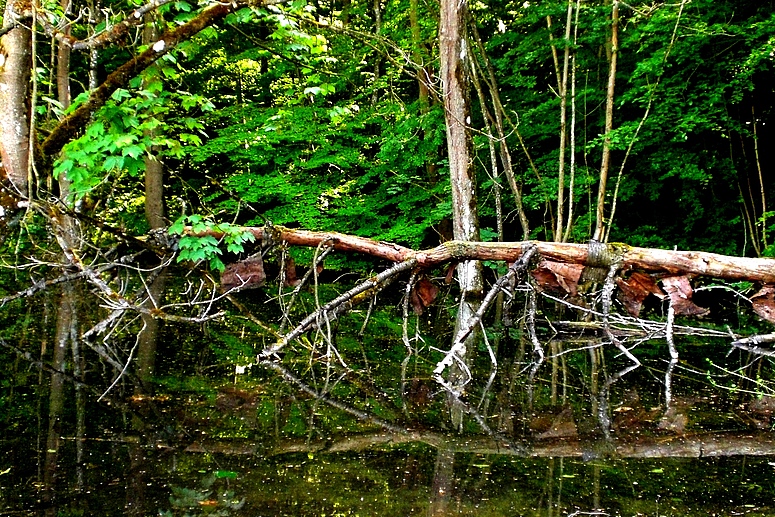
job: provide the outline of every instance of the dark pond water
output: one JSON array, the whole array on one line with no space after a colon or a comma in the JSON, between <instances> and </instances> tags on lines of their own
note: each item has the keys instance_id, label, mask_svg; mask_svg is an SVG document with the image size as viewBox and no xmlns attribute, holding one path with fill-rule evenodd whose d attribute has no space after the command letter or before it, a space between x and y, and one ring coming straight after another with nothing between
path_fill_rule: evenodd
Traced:
<instances>
[{"instance_id":1,"label":"dark pond water","mask_svg":"<svg viewBox=\"0 0 775 517\"><path fill-rule=\"evenodd\" d=\"M494 454L446 453L426 445L379 447L359 453L299 453L270 457L208 453L192 453L146 448L140 451L125 443L91 444L80 475L72 466L62 465L53 515L219 515L283 516L528 515L544 516L591 515L700 515L775 515L775 463L772 458L742 456L693 459L596 459L588 461L566 457L527 459ZM49 513L39 501L34 475L17 464L2 476L3 515L31 515ZM64 447L62 456L73 455L72 447Z\"/></svg>"},{"instance_id":2,"label":"dark pond water","mask_svg":"<svg viewBox=\"0 0 775 517\"><path fill-rule=\"evenodd\" d=\"M400 376L380 388L369 384L375 378L357 373L333 377L326 393L333 405L310 395L267 369L255 368L243 375L214 381L211 377L162 379L153 398L115 392L111 403L97 402L96 394L82 392L80 407L72 382L58 432L52 433L46 419L45 399L32 384L18 385L4 396L7 426L0 442L0 515L101 516L124 515L143 516L406 516L410 515L533 516L760 516L775 515L775 442L771 420L775 402L768 394L770 373L768 358L726 353L726 345L718 343L693 364L681 360L666 383L667 360L642 353L644 365L605 387L606 374L620 358L606 356L596 365L586 345L543 364L531 381L528 361L502 365L494 383L473 386L467 398L473 401L462 434L449 430L445 398L428 378L405 382L402 398Z\"/></svg>"}]
</instances>

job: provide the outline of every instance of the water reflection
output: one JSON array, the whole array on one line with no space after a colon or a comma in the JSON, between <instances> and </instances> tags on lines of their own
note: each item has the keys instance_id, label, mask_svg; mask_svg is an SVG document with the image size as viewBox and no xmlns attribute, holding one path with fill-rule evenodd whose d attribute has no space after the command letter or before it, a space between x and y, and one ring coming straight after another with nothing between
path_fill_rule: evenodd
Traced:
<instances>
[{"instance_id":1,"label":"water reflection","mask_svg":"<svg viewBox=\"0 0 775 517\"><path fill-rule=\"evenodd\" d=\"M444 428L446 398L428 378L414 377L395 380L393 392L354 372L332 369L330 377L320 376L330 366L323 362L297 374L277 362L268 362L250 378L207 391L159 389L156 396L131 396L106 406L90 397L86 432L78 431L78 411L62 409L55 436L48 425L22 431L21 441L7 430L0 445L0 513L11 515L285 515L289 516L350 515L479 515L571 516L576 515L775 515L775 438L770 430L775 401L756 387L769 366L753 356L725 357L725 348L704 349L705 369L671 358L643 358L641 367L619 376L626 359L606 354L600 341L548 341L542 367L526 359L533 344L528 340L491 382L487 364L481 385L460 401L468 415L466 432L459 434ZM58 443L55 453L47 443Z\"/></svg>"}]
</instances>

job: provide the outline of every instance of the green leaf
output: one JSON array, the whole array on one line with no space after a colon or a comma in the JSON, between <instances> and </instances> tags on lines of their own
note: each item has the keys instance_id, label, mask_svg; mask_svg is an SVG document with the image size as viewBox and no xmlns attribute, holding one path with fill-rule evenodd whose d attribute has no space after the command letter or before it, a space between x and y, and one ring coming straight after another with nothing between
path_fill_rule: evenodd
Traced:
<instances>
[{"instance_id":1,"label":"green leaf","mask_svg":"<svg viewBox=\"0 0 775 517\"><path fill-rule=\"evenodd\" d=\"M111 171L115 169L122 169L124 164L124 156L117 156L113 155L107 157L103 163L102 169L105 171Z\"/></svg>"},{"instance_id":2,"label":"green leaf","mask_svg":"<svg viewBox=\"0 0 775 517\"><path fill-rule=\"evenodd\" d=\"M145 151L144 147L141 143L140 145L131 145L126 147L122 149L122 156L129 156L136 159L143 155Z\"/></svg>"},{"instance_id":3,"label":"green leaf","mask_svg":"<svg viewBox=\"0 0 775 517\"><path fill-rule=\"evenodd\" d=\"M131 94L126 90L122 88L119 88L115 90L111 96L112 99L116 101L120 101L131 97Z\"/></svg>"}]
</instances>

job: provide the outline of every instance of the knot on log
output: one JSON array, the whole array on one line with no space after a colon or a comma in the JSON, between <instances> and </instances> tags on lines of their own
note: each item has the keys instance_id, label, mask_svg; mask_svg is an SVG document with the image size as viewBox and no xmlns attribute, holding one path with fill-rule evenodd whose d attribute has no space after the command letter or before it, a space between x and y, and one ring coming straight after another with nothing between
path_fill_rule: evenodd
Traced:
<instances>
[{"instance_id":1,"label":"knot on log","mask_svg":"<svg viewBox=\"0 0 775 517\"><path fill-rule=\"evenodd\" d=\"M606 243L592 239L588 242L588 247L586 265L591 267L602 268L609 268L613 261L613 259L611 251Z\"/></svg>"},{"instance_id":2,"label":"knot on log","mask_svg":"<svg viewBox=\"0 0 775 517\"><path fill-rule=\"evenodd\" d=\"M588 242L587 258L585 264L586 266L582 272L581 283L596 282L603 282L612 266L617 265L621 263L627 247L618 243L608 244L593 239Z\"/></svg>"},{"instance_id":3,"label":"knot on log","mask_svg":"<svg viewBox=\"0 0 775 517\"><path fill-rule=\"evenodd\" d=\"M450 257L462 261L470 258L474 248L470 242L457 240L453 240L442 243L448 250Z\"/></svg>"}]
</instances>

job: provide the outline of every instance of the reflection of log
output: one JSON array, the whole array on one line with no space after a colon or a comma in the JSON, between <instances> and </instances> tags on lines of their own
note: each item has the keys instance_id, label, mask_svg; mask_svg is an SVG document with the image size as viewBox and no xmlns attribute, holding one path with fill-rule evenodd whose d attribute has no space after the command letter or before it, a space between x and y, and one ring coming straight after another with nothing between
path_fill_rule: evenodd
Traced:
<instances>
[{"instance_id":1,"label":"reflection of log","mask_svg":"<svg viewBox=\"0 0 775 517\"><path fill-rule=\"evenodd\" d=\"M775 283L775 259L734 257L705 252L668 250L632 247L622 244L598 245L593 248L585 244L530 241L524 242L472 242L448 241L435 248L417 251L396 244L332 232L317 232L274 226L267 230L274 242L286 242L291 245L316 247L323 242L328 242L337 250L357 252L395 262L401 262L413 257L417 259L420 266L429 267L448 262L467 260L501 260L514 263L529 245L535 245L539 254L547 260L606 267L605 261L614 258L621 261L622 268L674 274L698 275L733 280L746 280L767 283ZM261 240L265 235L265 227L248 227L248 231Z\"/></svg>"},{"instance_id":2,"label":"reflection of log","mask_svg":"<svg viewBox=\"0 0 775 517\"><path fill-rule=\"evenodd\" d=\"M572 440L536 442L527 448L529 457L578 457L586 460L601 457L644 458L682 457L686 458L749 455L775 455L775 436L771 433L712 433L674 437L661 437L633 440L615 439L610 442L598 442L590 443ZM387 433L378 432L373 434L354 435L336 440L309 442L305 440L285 440L266 449L264 444L224 441L192 444L185 451L195 453L200 452L230 454L256 454L270 456L302 452L349 452L413 442L419 442L461 453L493 454L525 456L524 451L511 448L505 444L486 437L471 437L447 436L431 432Z\"/></svg>"}]
</instances>

